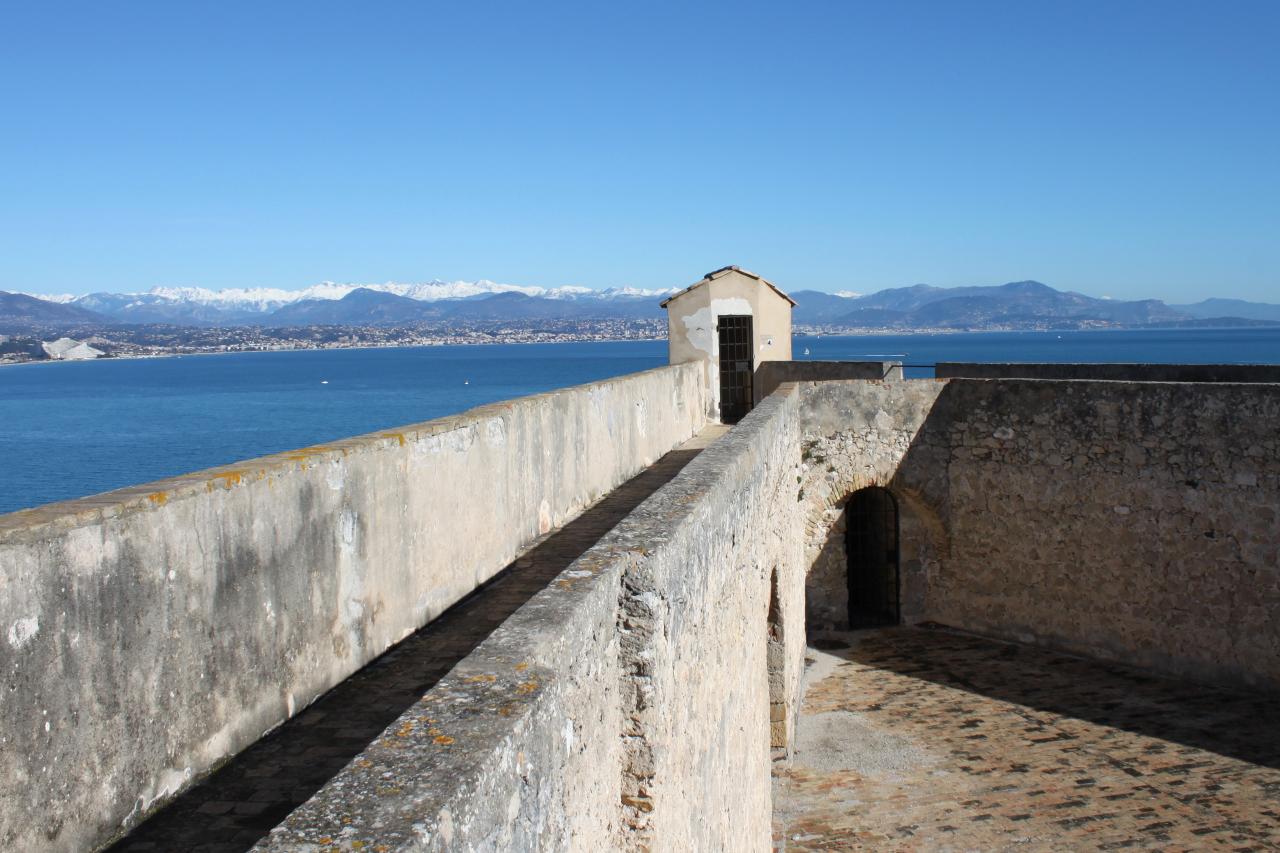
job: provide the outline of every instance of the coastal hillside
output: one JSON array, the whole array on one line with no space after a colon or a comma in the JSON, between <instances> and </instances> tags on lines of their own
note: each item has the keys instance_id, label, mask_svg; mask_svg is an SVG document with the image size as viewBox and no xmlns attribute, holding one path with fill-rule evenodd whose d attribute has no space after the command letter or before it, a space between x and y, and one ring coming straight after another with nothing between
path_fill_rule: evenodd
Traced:
<instances>
[{"instance_id":1,"label":"coastal hillside","mask_svg":"<svg viewBox=\"0 0 1280 853\"><path fill-rule=\"evenodd\" d=\"M25 294L0 291L0 331L19 331L39 327L51 327L90 324L108 324L112 322L111 318L76 305L55 303Z\"/></svg>"},{"instance_id":2,"label":"coastal hillside","mask_svg":"<svg viewBox=\"0 0 1280 853\"><path fill-rule=\"evenodd\" d=\"M589 328L596 339L618 324L641 324L647 329L666 322L660 303L672 290L557 288L526 287L482 281L409 285L391 284L362 286L325 284L294 291L268 289L213 291L197 288L157 288L142 294L93 293L80 296L42 296L0 292L0 333L39 328L54 331L110 326L202 329L202 338L218 329L375 328L429 328L439 332L504 328L549 329L573 335L575 327ZM825 331L986 330L1076 329L1099 328L1242 327L1280 323L1280 306L1215 297L1193 305L1169 305L1158 299L1126 301L1092 297L1030 280L997 285L944 288L924 284L883 290L867 295L795 290L794 326Z\"/></svg>"},{"instance_id":3,"label":"coastal hillside","mask_svg":"<svg viewBox=\"0 0 1280 853\"><path fill-rule=\"evenodd\" d=\"M1056 289L1036 281L1020 281L997 286L943 288L926 285L888 289L864 296L839 296L805 290L792 294L798 303L794 313L795 324L841 328L932 329L1140 328L1149 326L1200 325L1200 321L1212 320L1214 325L1252 325L1267 318L1255 309L1274 308L1276 319L1280 319L1280 306L1265 306L1225 299L1222 313L1184 310L1155 299L1128 301L1102 299ZM1253 308L1232 314L1233 309Z\"/></svg>"}]
</instances>

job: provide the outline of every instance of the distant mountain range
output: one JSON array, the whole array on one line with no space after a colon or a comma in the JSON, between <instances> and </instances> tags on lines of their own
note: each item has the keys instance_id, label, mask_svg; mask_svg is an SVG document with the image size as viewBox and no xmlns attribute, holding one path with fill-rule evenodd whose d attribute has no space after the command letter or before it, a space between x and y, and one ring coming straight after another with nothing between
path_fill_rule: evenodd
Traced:
<instances>
[{"instance_id":1,"label":"distant mountain range","mask_svg":"<svg viewBox=\"0 0 1280 853\"><path fill-rule=\"evenodd\" d=\"M485 282L435 282L419 284L382 284L362 285L325 283L300 290L256 289L153 288L145 293L123 294L100 292L78 296L10 295L41 303L45 310L37 311L25 302L11 310L0 306L0 323L19 321L47 323L164 324L185 326L288 325L393 325L453 319L491 320L662 317L658 301L677 290L642 290L622 287L599 291L580 287L545 288Z\"/></svg>"},{"instance_id":2,"label":"distant mountain range","mask_svg":"<svg viewBox=\"0 0 1280 853\"><path fill-rule=\"evenodd\" d=\"M1280 305L1251 302L1237 299L1217 298L1210 298L1194 304L1170 305L1174 310L1188 314L1196 318L1236 317L1249 319L1280 322Z\"/></svg>"},{"instance_id":3,"label":"distant mountain range","mask_svg":"<svg viewBox=\"0 0 1280 853\"><path fill-rule=\"evenodd\" d=\"M27 327L141 324L188 326L390 326L429 323L525 323L549 320L661 318L660 300L677 289L659 290L525 287L488 282L435 282L420 284L355 285L326 283L300 290L250 289L157 288L138 294L93 293L80 296L43 296L0 292L0 330ZM1250 325L1280 322L1280 306L1232 299L1211 299L1191 305L1168 305L1159 300L1117 301L1060 291L1039 282L1025 281L993 286L942 288L923 285L883 290L869 295L799 291L790 294L797 301L793 321L798 325L856 328L930 328L953 329L1124 326Z\"/></svg>"},{"instance_id":4,"label":"distant mountain range","mask_svg":"<svg viewBox=\"0 0 1280 853\"><path fill-rule=\"evenodd\" d=\"M1280 320L1280 306L1236 300L1208 300L1194 305L1170 306L1159 300L1122 301L1096 298L1077 293L1060 291L1034 280L994 286L942 288L922 284L909 287L888 289L864 296L840 296L814 291L799 291L790 295L798 302L792 317L795 324L861 328L936 328L955 329L1113 326L1250 325Z\"/></svg>"},{"instance_id":5,"label":"distant mountain range","mask_svg":"<svg viewBox=\"0 0 1280 853\"><path fill-rule=\"evenodd\" d=\"M61 304L25 294L0 291L0 331L7 327L49 326L100 323L109 323L114 321L102 315L73 304Z\"/></svg>"}]
</instances>

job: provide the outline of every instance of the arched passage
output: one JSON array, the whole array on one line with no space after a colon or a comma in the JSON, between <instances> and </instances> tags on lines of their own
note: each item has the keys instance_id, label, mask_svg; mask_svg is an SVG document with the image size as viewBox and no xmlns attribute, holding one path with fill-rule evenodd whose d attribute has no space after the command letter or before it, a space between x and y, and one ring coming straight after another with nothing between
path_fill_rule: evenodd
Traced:
<instances>
[{"instance_id":1,"label":"arched passage","mask_svg":"<svg viewBox=\"0 0 1280 853\"><path fill-rule=\"evenodd\" d=\"M845 547L847 559L848 615L850 628L858 628L897 624L900 620L900 528L898 502L889 490L879 487L868 487L854 493L847 504Z\"/></svg>"},{"instance_id":2,"label":"arched passage","mask_svg":"<svg viewBox=\"0 0 1280 853\"><path fill-rule=\"evenodd\" d=\"M855 507L854 496L869 489L884 490L897 506L898 533L896 621L901 624L915 624L928 619L928 589L938 580L942 560L949 554L949 543L944 524L931 502L919 490L893 483L868 483L865 479L831 480L823 468L815 466L817 474L803 484L809 504L806 515L805 550L806 569L803 606L806 628L809 634L845 630L850 627L849 517Z\"/></svg>"}]
</instances>

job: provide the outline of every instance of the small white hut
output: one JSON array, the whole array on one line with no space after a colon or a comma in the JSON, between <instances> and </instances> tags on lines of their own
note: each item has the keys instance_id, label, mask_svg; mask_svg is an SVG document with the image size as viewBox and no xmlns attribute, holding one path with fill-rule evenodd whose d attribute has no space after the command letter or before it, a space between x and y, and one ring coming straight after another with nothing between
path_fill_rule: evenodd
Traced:
<instances>
[{"instance_id":1,"label":"small white hut","mask_svg":"<svg viewBox=\"0 0 1280 853\"><path fill-rule=\"evenodd\" d=\"M726 423L736 423L753 405L753 375L760 362L791 360L791 324L794 301L777 287L760 276L735 266L727 266L713 272L661 303L669 313L669 363L700 361L706 362L706 379L711 392L710 416Z\"/></svg>"}]
</instances>

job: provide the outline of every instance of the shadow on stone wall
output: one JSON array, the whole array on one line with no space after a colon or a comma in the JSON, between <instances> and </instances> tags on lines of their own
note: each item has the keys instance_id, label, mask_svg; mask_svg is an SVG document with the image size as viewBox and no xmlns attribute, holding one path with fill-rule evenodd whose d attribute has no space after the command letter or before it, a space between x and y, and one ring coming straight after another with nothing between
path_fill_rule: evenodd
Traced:
<instances>
[{"instance_id":1,"label":"shadow on stone wall","mask_svg":"<svg viewBox=\"0 0 1280 853\"><path fill-rule=\"evenodd\" d=\"M932 467L939 457L928 417L946 395L945 383L895 380L882 382L825 382L805 387L806 418L802 440L802 500L805 505L806 625L810 633L848 628L847 504L856 491L870 487L888 488L898 503L900 532L899 553L900 588L899 607L902 622L911 625L926 618L929 581L949 547L944 524L936 507L944 505L946 477L931 477Z\"/></svg>"},{"instance_id":2,"label":"shadow on stone wall","mask_svg":"<svg viewBox=\"0 0 1280 853\"><path fill-rule=\"evenodd\" d=\"M839 503L852 488L882 483L892 490L904 508L903 551L904 615L1010 640L1035 643L1171 675L1271 692L1280 684L1277 575L1277 496L1280 490L1280 389L1273 385L1192 383L954 379L937 382L826 383L809 391L815 411L806 415L806 452L820 457L825 474L813 477L816 509L808 533L820 581L838 559Z\"/></svg>"}]
</instances>

